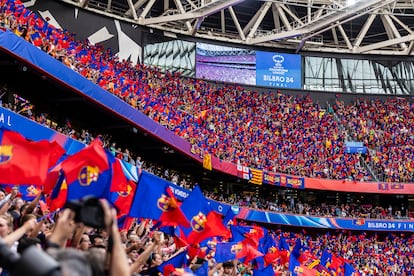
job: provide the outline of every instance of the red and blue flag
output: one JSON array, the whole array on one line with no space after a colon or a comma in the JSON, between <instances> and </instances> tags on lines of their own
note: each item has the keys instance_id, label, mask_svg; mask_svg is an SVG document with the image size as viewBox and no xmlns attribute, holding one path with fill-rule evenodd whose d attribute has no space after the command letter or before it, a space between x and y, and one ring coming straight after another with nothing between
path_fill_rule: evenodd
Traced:
<instances>
[{"instance_id":1,"label":"red and blue flag","mask_svg":"<svg viewBox=\"0 0 414 276\"><path fill-rule=\"evenodd\" d=\"M178 202L169 187L169 182L159 177L144 171L143 171L139 179L137 189L129 213L131 217L153 219L161 221L163 226L181 225L188 228L190 225L186 217L181 210Z\"/></svg>"},{"instance_id":2,"label":"red and blue flag","mask_svg":"<svg viewBox=\"0 0 414 276\"><path fill-rule=\"evenodd\" d=\"M183 231L187 237L187 241L191 244L200 242L208 238L216 236L226 237L230 237L230 232L227 227L223 225L222 220L220 215L212 211L206 199L203 195L199 187L200 186L196 186L187 198L183 203L181 207L182 211L190 222L191 227L184 228Z\"/></svg>"},{"instance_id":3,"label":"red and blue flag","mask_svg":"<svg viewBox=\"0 0 414 276\"><path fill-rule=\"evenodd\" d=\"M54 162L60 157L57 151L58 148L55 143L51 143L45 140L38 142L29 141L20 134L16 132L0 128L0 183L4 184L21 185L30 185L41 186L46 181L49 165ZM64 151L59 150L62 155Z\"/></svg>"}]
</instances>

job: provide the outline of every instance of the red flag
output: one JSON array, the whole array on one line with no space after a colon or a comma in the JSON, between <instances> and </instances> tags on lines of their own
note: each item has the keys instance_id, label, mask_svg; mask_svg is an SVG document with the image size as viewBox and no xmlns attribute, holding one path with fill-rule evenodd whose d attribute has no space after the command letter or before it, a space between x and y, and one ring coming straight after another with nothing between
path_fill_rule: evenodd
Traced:
<instances>
[{"instance_id":1,"label":"red flag","mask_svg":"<svg viewBox=\"0 0 414 276\"><path fill-rule=\"evenodd\" d=\"M102 142L98 139L95 139L91 144L77 153L69 157L62 162L62 168L65 174L66 179L67 183L71 183L76 181L82 168L88 167L94 169L90 171L98 172L97 173L105 171L109 169L108 160L105 151L102 146ZM95 176L91 176L92 178Z\"/></svg>"},{"instance_id":2,"label":"red flag","mask_svg":"<svg viewBox=\"0 0 414 276\"><path fill-rule=\"evenodd\" d=\"M50 168L54 166L65 153L65 149L61 146L55 141L54 141L50 143L50 150L49 165L48 167Z\"/></svg>"},{"instance_id":3,"label":"red flag","mask_svg":"<svg viewBox=\"0 0 414 276\"><path fill-rule=\"evenodd\" d=\"M62 174L57 184L54 188L49 198L47 198L46 202L49 207L50 211L54 211L58 209L63 207L66 201L67 197L67 184L63 176Z\"/></svg>"},{"instance_id":4,"label":"red flag","mask_svg":"<svg viewBox=\"0 0 414 276\"><path fill-rule=\"evenodd\" d=\"M275 260L277 260L281 257L280 254L279 250L276 248L272 248L272 251L271 249L269 253L268 251L264 257L265 264L268 265L272 264Z\"/></svg>"},{"instance_id":5,"label":"red flag","mask_svg":"<svg viewBox=\"0 0 414 276\"><path fill-rule=\"evenodd\" d=\"M61 169L61 163L58 163L54 168L49 171L46 179L43 186L43 193L46 195L50 194L55 186L59 178L60 173Z\"/></svg>"},{"instance_id":6,"label":"red flag","mask_svg":"<svg viewBox=\"0 0 414 276\"><path fill-rule=\"evenodd\" d=\"M110 160L112 168L112 177L110 189L111 192L128 192L128 181L122 169L122 167L119 160L114 158L114 160Z\"/></svg>"},{"instance_id":7,"label":"red flag","mask_svg":"<svg viewBox=\"0 0 414 276\"><path fill-rule=\"evenodd\" d=\"M244 263L247 264L251 261L255 259L264 255L263 253L259 251L249 244L246 244L246 254L245 256Z\"/></svg>"},{"instance_id":8,"label":"red flag","mask_svg":"<svg viewBox=\"0 0 414 276\"><path fill-rule=\"evenodd\" d=\"M23 184L28 185L41 185L45 182L49 167L52 145L47 141L33 142L26 139L20 134L11 130L0 129L0 183L5 184L10 184L19 185Z\"/></svg>"},{"instance_id":9,"label":"red flag","mask_svg":"<svg viewBox=\"0 0 414 276\"><path fill-rule=\"evenodd\" d=\"M136 219L128 216L129 215L125 215L123 216L119 216L117 217L118 221L118 226L120 231L126 230L127 232L130 229L135 220Z\"/></svg>"},{"instance_id":10,"label":"red flag","mask_svg":"<svg viewBox=\"0 0 414 276\"><path fill-rule=\"evenodd\" d=\"M187 218L190 222L191 226L187 228L183 228L183 232L186 234L187 240L190 244L194 243L198 243L210 237L219 236L226 237L224 238L230 237L231 233L223 223L220 215L211 210L211 208L206 199L200 190L199 186L196 186L185 200L181 206L181 209Z\"/></svg>"},{"instance_id":11,"label":"red flag","mask_svg":"<svg viewBox=\"0 0 414 276\"><path fill-rule=\"evenodd\" d=\"M226 238L229 238L231 234L229 230L226 226L224 226L222 222L221 215L218 214L213 211L210 211L205 218L203 231L196 232L198 231L193 231L188 235L187 240L190 244L198 243L210 237L219 236Z\"/></svg>"},{"instance_id":12,"label":"red flag","mask_svg":"<svg viewBox=\"0 0 414 276\"><path fill-rule=\"evenodd\" d=\"M124 192L121 191L117 192L112 192L110 198L110 200L118 210L118 217L123 216L129 214L130 209L135 192L136 188L136 184L131 180L127 185L128 189Z\"/></svg>"}]
</instances>

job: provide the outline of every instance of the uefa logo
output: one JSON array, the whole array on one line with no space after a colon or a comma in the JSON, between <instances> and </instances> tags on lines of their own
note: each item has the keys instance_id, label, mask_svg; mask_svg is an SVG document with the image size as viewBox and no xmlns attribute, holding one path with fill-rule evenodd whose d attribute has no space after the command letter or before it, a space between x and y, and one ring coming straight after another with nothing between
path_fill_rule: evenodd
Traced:
<instances>
[{"instance_id":1,"label":"uefa logo","mask_svg":"<svg viewBox=\"0 0 414 276\"><path fill-rule=\"evenodd\" d=\"M277 55L273 55L272 59L275 63L275 65L279 65L283 63L284 61L284 57L282 55L276 54Z\"/></svg>"}]
</instances>

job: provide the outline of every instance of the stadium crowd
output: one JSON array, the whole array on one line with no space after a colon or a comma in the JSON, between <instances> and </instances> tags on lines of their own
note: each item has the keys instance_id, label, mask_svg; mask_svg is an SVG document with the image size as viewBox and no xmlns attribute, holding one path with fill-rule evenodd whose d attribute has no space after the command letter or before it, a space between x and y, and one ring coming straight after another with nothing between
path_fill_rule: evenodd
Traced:
<instances>
[{"instance_id":1,"label":"stadium crowd","mask_svg":"<svg viewBox=\"0 0 414 276\"><path fill-rule=\"evenodd\" d=\"M246 90L239 86L216 86L201 80L182 78L177 74L161 73L157 68L150 68L142 64L133 65L127 61L121 61L108 50L104 50L101 46L75 40L74 35L54 28L30 12L25 16L22 11L16 12L16 4L2 5L1 20L5 26L92 81L123 99L156 121L200 148L208 151L220 159L277 172L304 176L340 179L371 180L371 175L360 162L361 155L345 154L343 145L346 133L341 130L337 121L317 103L313 103L309 96L295 97L277 93L265 94Z\"/></svg>"},{"instance_id":2,"label":"stadium crowd","mask_svg":"<svg viewBox=\"0 0 414 276\"><path fill-rule=\"evenodd\" d=\"M412 182L414 178L414 165L413 161L414 153L414 141L413 130L414 116L413 114L414 104L406 99L395 97L386 101L362 99L358 99L354 103L347 105L338 100L334 107L335 112L340 116L341 123L349 128L355 140L361 141L371 149L370 160L372 167L376 169L377 173L383 181L390 182Z\"/></svg>"},{"instance_id":3,"label":"stadium crowd","mask_svg":"<svg viewBox=\"0 0 414 276\"><path fill-rule=\"evenodd\" d=\"M162 73L155 68L150 68L141 64L134 65L126 61L119 61L115 55L99 46L74 40L74 35L55 29L29 12L27 16L11 11L16 8L12 5L3 5L0 21L4 27L10 29L108 91L120 97L153 119L200 148L208 151L220 159L272 171L296 175L337 179L372 180L372 176L361 163L362 157L371 163L378 175L386 181L399 182L412 182L414 166L410 161L413 154L411 103L404 99L396 99L387 102L360 100L349 106L338 100L334 109L341 119L338 123L331 112L326 112L318 103L313 103L309 96L295 97L277 93L265 94L246 90L239 86L226 85L221 87L199 80L181 78L178 74ZM349 133L371 149L367 156L344 153L345 136ZM348 133L344 133L339 124L347 126Z\"/></svg>"},{"instance_id":4,"label":"stadium crowd","mask_svg":"<svg viewBox=\"0 0 414 276\"><path fill-rule=\"evenodd\" d=\"M370 175L359 163L360 156L347 154L343 150L345 135L332 115L306 97L293 97L281 94L264 95L234 86L215 87L203 81L186 79L168 73L164 75L155 69L118 60L109 52L97 46L75 43L73 36L54 29L47 28L30 13L26 12L19 1L1 0L0 19L4 27L12 30L104 88L122 98L174 132L202 148L208 150L221 159L284 173L339 179L351 178L359 180L371 180ZM15 190L0 192L0 237L8 249L24 254L33 244L43 248L58 262L64 275L158 275L157 267L165 275L242 275L255 275L253 262L234 261L222 263L214 262L215 243L203 253L190 254L190 245L181 247L179 242L166 234L161 234L150 220L136 220L128 226L118 227L116 214L105 201L101 201L104 212L104 229L95 229L74 221L75 211L68 209L55 213L49 213L40 202L40 195L31 201L25 202ZM330 233L324 230L317 234L286 232L270 230L270 236L276 246L272 249L271 267L275 275L291 275L287 251L293 252L300 240L300 255L304 257L302 269L311 269L308 261L318 260L321 264L325 252L331 254L329 265L324 261L321 271L344 272L347 263L362 275L412 275L414 271L414 236L407 234L371 235L345 231ZM410 130L403 121L411 125L410 104L404 100L399 105L409 109L405 112L397 107L377 102L347 106L338 101L335 112L341 115L341 123L360 131L353 132L377 153L369 159L391 181L412 181L411 171L402 173L399 169L408 159L397 159L400 153L408 155L413 151L408 145L401 150L399 144L412 145ZM93 141L95 135L85 129L77 133L68 125L58 126L44 114L33 114L33 105L16 96L13 103L7 103L6 107L86 143ZM360 216L362 206L313 207L293 201L293 206L284 202L266 208L308 214ZM110 150L123 160L145 168L145 162L126 149L122 150L105 136L101 136ZM256 208L265 208L266 203L252 198L240 198L209 193L210 197ZM163 263L184 252L188 254L184 264L191 270L176 270L168 272L171 267L162 267ZM375 207L369 211L375 216L390 216L386 209L380 210ZM163 176L179 183L179 177L164 171ZM13 274L14 266L3 267L2 275ZM208 264L208 273L198 274L204 263ZM397 134L405 132L407 128L407 135L399 139ZM374 103L383 106L372 110ZM369 117L361 117L369 109ZM389 122L391 128L381 128ZM395 115L380 117L386 113Z\"/></svg>"},{"instance_id":5,"label":"stadium crowd","mask_svg":"<svg viewBox=\"0 0 414 276\"><path fill-rule=\"evenodd\" d=\"M202 244L194 249L191 245L185 245L174 237L159 231L154 221L133 219L128 225L118 226L116 222L116 212L111 210L106 201L101 201L105 214L105 228L97 229L75 221L75 211L66 208L56 213L49 213L38 196L31 201L26 201L21 198L17 190L13 189L8 193L0 190L0 235L2 243L6 244L8 251L23 254L31 245L36 245L55 258L65 275L159 275L158 270L163 275L196 275L255 275L258 264L254 261L245 262L238 260L221 263L214 262L217 243L224 240L214 239ZM395 234L355 233L348 231L332 231L321 230L316 233L307 233L304 229L300 232L275 230L255 227L267 233L271 241L270 249L264 256L264 262L271 265L274 275L291 275L289 268L291 261L288 251L292 255L300 240L299 258L302 269L311 269L314 274L318 271L324 275L339 275L340 272L344 273L344 264L349 264L360 275L411 275L414 271L414 235L406 233ZM167 268L163 263L171 260L182 252L186 252L186 257L182 265L187 270ZM2 259L2 267L13 275L15 267L11 266L5 267L6 260ZM208 265L207 272L201 270L205 261ZM105 260L112 253L110 267ZM38 260L46 257L39 252L37 256ZM249 226L242 222L238 222L241 227ZM328 262L323 255L330 255ZM3 271L1 275L10 275ZM34 276L40 275L33 271ZM3 248L1 254L5 254Z\"/></svg>"},{"instance_id":6,"label":"stadium crowd","mask_svg":"<svg viewBox=\"0 0 414 276\"><path fill-rule=\"evenodd\" d=\"M234 192L231 195L216 187L204 186L205 196L209 198L217 201L248 208L277 212L306 215L329 217L369 218L382 219L400 219L408 217L407 210L402 203L401 206L376 206L369 202L362 202L333 204L329 204L325 202L320 202L316 204L312 202L307 202L302 199L290 197L276 189L274 193L260 193L261 196ZM176 171L166 167L161 164L144 161L138 154L127 149L123 149L117 145L117 143L111 140L110 135L106 134L91 133L90 131L85 129L79 130L73 128L68 120L62 125L53 120L47 113L41 113L38 115L33 104L29 101L16 94L10 92L14 90L4 85L0 90L0 94L5 98L2 102L2 106L61 133L81 142L88 145L95 137L99 137L104 143L104 147L110 151L117 158L137 167L138 171L145 170L171 182L174 184L186 189L191 190L196 184L193 176ZM11 98L7 94L12 94Z\"/></svg>"}]
</instances>

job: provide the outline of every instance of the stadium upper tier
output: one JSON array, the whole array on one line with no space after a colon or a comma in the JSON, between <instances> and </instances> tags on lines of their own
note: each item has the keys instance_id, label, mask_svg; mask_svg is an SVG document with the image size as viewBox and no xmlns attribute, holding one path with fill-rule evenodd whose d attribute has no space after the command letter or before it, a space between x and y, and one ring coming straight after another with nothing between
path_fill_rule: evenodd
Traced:
<instances>
[{"instance_id":1,"label":"stadium upper tier","mask_svg":"<svg viewBox=\"0 0 414 276\"><path fill-rule=\"evenodd\" d=\"M412 126L411 104L405 100L397 99L398 107L391 103L365 102L360 101L348 106L338 100L334 110L338 113L339 121L335 118L333 110L326 110L308 96L290 96L279 93L261 93L230 85L219 86L200 80L184 78L177 74L163 73L156 68L150 68L142 64L132 65L129 61L120 60L108 50L98 45L91 45L84 41L77 41L73 35L61 30L56 29L28 10L12 1L2 0L0 20L4 26L46 52L93 82L124 100L157 122L188 141L195 146L223 160L239 164L287 174L335 179L348 179L369 181L374 178L361 163L364 158L368 163L372 162L379 174L385 176L385 180L399 182L413 182L412 169ZM347 136L355 137L371 149L366 156L346 153L344 144Z\"/></svg>"}]
</instances>

